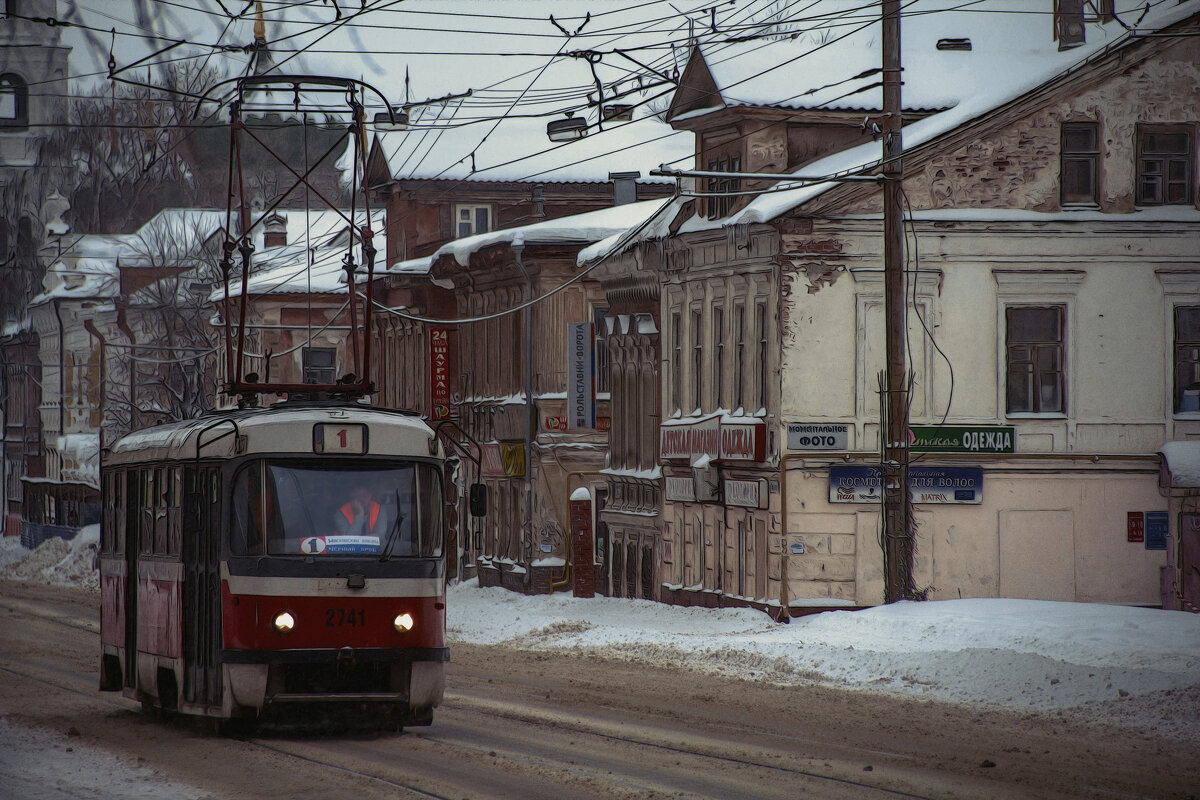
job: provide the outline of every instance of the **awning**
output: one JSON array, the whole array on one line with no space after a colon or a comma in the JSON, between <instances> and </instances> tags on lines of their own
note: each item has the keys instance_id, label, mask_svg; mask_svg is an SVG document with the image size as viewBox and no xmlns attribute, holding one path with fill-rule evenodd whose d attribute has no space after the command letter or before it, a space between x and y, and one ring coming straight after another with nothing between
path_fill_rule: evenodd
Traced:
<instances>
[{"instance_id":1,"label":"awning","mask_svg":"<svg viewBox=\"0 0 1200 800\"><path fill-rule=\"evenodd\" d=\"M1163 456L1171 487L1192 488L1200 488L1200 440L1168 441L1160 450Z\"/></svg>"}]
</instances>

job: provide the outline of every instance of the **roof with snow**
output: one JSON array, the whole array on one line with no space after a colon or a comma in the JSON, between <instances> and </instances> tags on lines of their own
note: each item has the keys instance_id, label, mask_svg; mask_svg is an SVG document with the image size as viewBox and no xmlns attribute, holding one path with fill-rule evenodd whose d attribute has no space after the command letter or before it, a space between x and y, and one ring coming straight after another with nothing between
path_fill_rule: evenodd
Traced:
<instances>
[{"instance_id":1,"label":"roof with snow","mask_svg":"<svg viewBox=\"0 0 1200 800\"><path fill-rule=\"evenodd\" d=\"M347 294L343 258L350 252L358 266L356 280L364 281L366 277L364 254L356 232L354 248L349 248L351 211L327 209L308 211L293 209L276 213L285 220L286 244L274 247L263 247L261 233L252 261L253 271L248 284L251 295L286 294ZM372 214L373 245L376 249L375 274L382 275L386 248L383 210L374 210ZM240 296L242 283L239 278L230 282L230 296ZM366 214L360 209L353 216L355 227L361 227L366 221ZM225 297L223 286L212 293L211 300L218 301ZM240 276L240 266L236 264L232 275Z\"/></svg>"},{"instance_id":2,"label":"roof with snow","mask_svg":"<svg viewBox=\"0 0 1200 800\"><path fill-rule=\"evenodd\" d=\"M1126 0L1116 0L1117 19L1108 22L1090 21L1086 26L1086 43L1063 51L1050 39L1048 7L1039 0L985 0L954 11L946 0L918 0L906 5L902 37L905 49L904 106L947 106L944 110L904 126L904 146L907 151L959 130L995 110L1139 38L1138 34L1159 30L1200 13L1200 0L1161 0L1153 5ZM798 97L779 97L779 87L789 85L759 50L752 50L751 60L739 68L720 61L714 73L723 94L739 102L810 105ZM682 233L732 225L767 222L841 184L807 181L805 185L765 192L726 219L710 220L694 215L677 230ZM818 87L847 78L841 90L871 82L878 76L857 78L859 65L879 62L878 36L868 24L837 44L845 53L846 69L831 61L823 48L814 50L813 73L799 86ZM870 172L881 162L881 145L869 141L802 166L796 175L839 177ZM636 240L665 238L672 220L688 200L679 198L647 224ZM616 236L580 251L581 263L599 258L631 243ZM938 38L965 36L973 43L971 51L937 51ZM774 58L785 74L802 75L779 51ZM848 108L823 88L811 95L815 101L826 97L833 108ZM859 94L878 103L878 89ZM842 0L822 0L836 8ZM858 41L861 52L850 45Z\"/></svg>"}]
</instances>

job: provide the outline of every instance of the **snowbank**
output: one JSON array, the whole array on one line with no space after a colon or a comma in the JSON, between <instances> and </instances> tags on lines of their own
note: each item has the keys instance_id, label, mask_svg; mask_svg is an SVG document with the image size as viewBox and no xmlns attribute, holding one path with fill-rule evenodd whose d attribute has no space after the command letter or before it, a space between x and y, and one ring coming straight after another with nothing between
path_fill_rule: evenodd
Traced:
<instances>
[{"instance_id":1,"label":"snowbank","mask_svg":"<svg viewBox=\"0 0 1200 800\"><path fill-rule=\"evenodd\" d=\"M31 551L20 545L19 537L3 537L0 541L0 576L5 577L32 580L51 585L78 586L97 591L99 587L98 571L95 566L95 558L100 532L99 524L85 526L69 543L58 537L50 538Z\"/></svg>"},{"instance_id":2,"label":"snowbank","mask_svg":"<svg viewBox=\"0 0 1200 800\"><path fill-rule=\"evenodd\" d=\"M527 650L557 650L716 673L784 685L815 683L1019 711L1067 713L1200 741L1200 615L1111 605L994 599L979 599L897 604L858 611L827 612L778 625L757 611L671 607L643 601L602 598L578 600L565 595L526 597L497 588L480 588L474 580L449 590L448 631L452 640L496 644Z\"/></svg>"}]
</instances>

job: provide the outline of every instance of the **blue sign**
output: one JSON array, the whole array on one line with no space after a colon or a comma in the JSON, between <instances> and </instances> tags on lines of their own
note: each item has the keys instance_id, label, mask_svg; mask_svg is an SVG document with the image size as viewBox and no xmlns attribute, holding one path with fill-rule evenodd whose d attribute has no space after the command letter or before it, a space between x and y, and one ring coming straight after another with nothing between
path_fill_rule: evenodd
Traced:
<instances>
[{"instance_id":1,"label":"blue sign","mask_svg":"<svg viewBox=\"0 0 1200 800\"><path fill-rule=\"evenodd\" d=\"M909 467L909 485L914 504L948 504L961 503L978 504L982 502L983 473L980 467L921 467ZM882 495L882 468L877 465L864 466L830 466L829 502L855 503L880 502Z\"/></svg>"},{"instance_id":2,"label":"blue sign","mask_svg":"<svg viewBox=\"0 0 1200 800\"><path fill-rule=\"evenodd\" d=\"M1145 550L1166 550L1169 524L1168 512L1162 511L1147 511L1145 515Z\"/></svg>"}]
</instances>

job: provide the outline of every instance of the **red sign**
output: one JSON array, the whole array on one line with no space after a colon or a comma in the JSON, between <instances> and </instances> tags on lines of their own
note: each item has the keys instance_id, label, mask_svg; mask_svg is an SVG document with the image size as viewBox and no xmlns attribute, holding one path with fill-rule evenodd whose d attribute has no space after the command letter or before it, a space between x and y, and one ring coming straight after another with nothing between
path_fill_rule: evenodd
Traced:
<instances>
[{"instance_id":1,"label":"red sign","mask_svg":"<svg viewBox=\"0 0 1200 800\"><path fill-rule=\"evenodd\" d=\"M543 420L543 426L546 431L566 431L568 428L567 418L560 416L546 416Z\"/></svg>"},{"instance_id":2,"label":"red sign","mask_svg":"<svg viewBox=\"0 0 1200 800\"><path fill-rule=\"evenodd\" d=\"M1127 542L1144 542L1145 538L1145 520L1143 512L1127 512Z\"/></svg>"},{"instance_id":3,"label":"red sign","mask_svg":"<svg viewBox=\"0 0 1200 800\"><path fill-rule=\"evenodd\" d=\"M430 329L430 419L447 419L450 415L450 356L449 335L451 331L447 328L435 327Z\"/></svg>"},{"instance_id":4,"label":"red sign","mask_svg":"<svg viewBox=\"0 0 1200 800\"><path fill-rule=\"evenodd\" d=\"M664 424L660 428L660 452L663 459L693 459L707 454L712 460L729 461L763 461L765 457L765 425L760 421L723 420L718 416L714 415L687 423Z\"/></svg>"}]
</instances>

